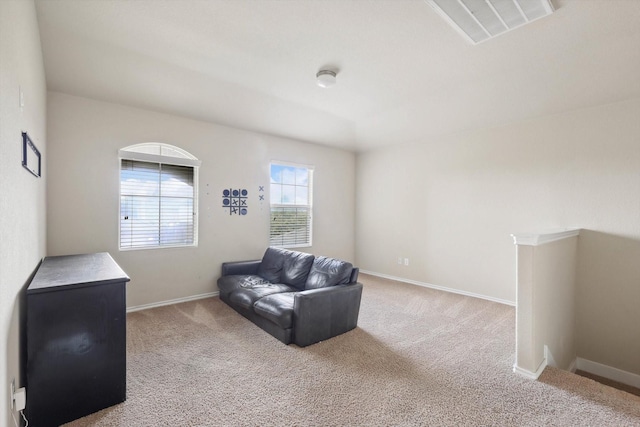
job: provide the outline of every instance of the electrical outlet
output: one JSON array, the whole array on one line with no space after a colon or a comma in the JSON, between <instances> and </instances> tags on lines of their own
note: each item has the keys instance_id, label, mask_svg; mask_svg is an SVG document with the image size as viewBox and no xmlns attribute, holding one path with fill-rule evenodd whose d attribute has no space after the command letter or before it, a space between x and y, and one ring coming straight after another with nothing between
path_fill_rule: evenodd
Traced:
<instances>
[{"instance_id":1,"label":"electrical outlet","mask_svg":"<svg viewBox=\"0 0 640 427\"><path fill-rule=\"evenodd\" d=\"M404 258L404 265L407 266L409 265L409 260L408 258Z\"/></svg>"},{"instance_id":2,"label":"electrical outlet","mask_svg":"<svg viewBox=\"0 0 640 427\"><path fill-rule=\"evenodd\" d=\"M26 403L26 388L23 387L16 390L15 383L15 378L11 380L10 389L10 402L11 410L21 411L25 409Z\"/></svg>"},{"instance_id":3,"label":"electrical outlet","mask_svg":"<svg viewBox=\"0 0 640 427\"><path fill-rule=\"evenodd\" d=\"M22 387L15 392L15 393L13 397L13 402L15 406L15 410L20 411L24 410L26 406L26 388Z\"/></svg>"}]
</instances>

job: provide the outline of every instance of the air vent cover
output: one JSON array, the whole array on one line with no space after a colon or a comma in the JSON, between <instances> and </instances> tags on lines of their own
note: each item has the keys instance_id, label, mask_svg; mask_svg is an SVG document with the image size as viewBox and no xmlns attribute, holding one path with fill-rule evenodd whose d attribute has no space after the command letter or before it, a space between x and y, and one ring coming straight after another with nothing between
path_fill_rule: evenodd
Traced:
<instances>
[{"instance_id":1,"label":"air vent cover","mask_svg":"<svg viewBox=\"0 0 640 427\"><path fill-rule=\"evenodd\" d=\"M424 0L430 5L451 25L467 39L472 43L476 44L551 14L554 10L550 0Z\"/></svg>"}]
</instances>

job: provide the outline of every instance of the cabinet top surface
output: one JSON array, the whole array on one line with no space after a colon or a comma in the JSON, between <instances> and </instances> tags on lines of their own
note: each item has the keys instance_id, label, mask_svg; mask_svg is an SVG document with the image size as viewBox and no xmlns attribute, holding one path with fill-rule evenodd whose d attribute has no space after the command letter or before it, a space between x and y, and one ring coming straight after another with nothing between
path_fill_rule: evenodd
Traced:
<instances>
[{"instance_id":1,"label":"cabinet top surface","mask_svg":"<svg viewBox=\"0 0 640 427\"><path fill-rule=\"evenodd\" d=\"M104 284L120 282L127 282L131 280L107 252L101 253L45 257L27 289L27 293L45 291L60 287L79 284Z\"/></svg>"}]
</instances>

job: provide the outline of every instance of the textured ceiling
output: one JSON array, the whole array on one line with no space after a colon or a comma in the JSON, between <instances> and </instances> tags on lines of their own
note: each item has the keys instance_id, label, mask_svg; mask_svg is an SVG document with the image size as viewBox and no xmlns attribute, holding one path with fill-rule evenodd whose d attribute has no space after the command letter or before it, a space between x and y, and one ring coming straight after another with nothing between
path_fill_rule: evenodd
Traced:
<instances>
[{"instance_id":1,"label":"textured ceiling","mask_svg":"<svg viewBox=\"0 0 640 427\"><path fill-rule=\"evenodd\" d=\"M422 0L181 0L83 0L36 1L48 88L52 90L175 114L251 130L360 151L383 145L429 140L445 134L495 126L519 120L628 99L640 97L640 0L552 0L557 11L548 17L478 45L468 43ZM322 66L338 69L338 85L327 90L315 86L315 74Z\"/></svg>"}]
</instances>

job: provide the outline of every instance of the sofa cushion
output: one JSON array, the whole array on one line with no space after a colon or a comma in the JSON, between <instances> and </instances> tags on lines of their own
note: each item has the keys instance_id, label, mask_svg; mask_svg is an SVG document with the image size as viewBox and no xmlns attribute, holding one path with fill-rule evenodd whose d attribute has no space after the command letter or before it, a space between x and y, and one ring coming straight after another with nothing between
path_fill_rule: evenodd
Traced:
<instances>
[{"instance_id":1,"label":"sofa cushion","mask_svg":"<svg viewBox=\"0 0 640 427\"><path fill-rule=\"evenodd\" d=\"M261 281L266 282L262 277L255 275L230 275L226 276L222 276L218 279L217 284L221 295L227 296L233 291L239 288L248 284L256 284Z\"/></svg>"},{"instance_id":2,"label":"sofa cushion","mask_svg":"<svg viewBox=\"0 0 640 427\"><path fill-rule=\"evenodd\" d=\"M293 309L295 294L294 292L286 292L266 296L256 301L254 305L254 312L285 329L291 328L293 324Z\"/></svg>"},{"instance_id":3,"label":"sofa cushion","mask_svg":"<svg viewBox=\"0 0 640 427\"><path fill-rule=\"evenodd\" d=\"M281 283L281 276L285 255L282 249L268 247L264 254L258 270L258 275L271 283Z\"/></svg>"},{"instance_id":4,"label":"sofa cushion","mask_svg":"<svg viewBox=\"0 0 640 427\"><path fill-rule=\"evenodd\" d=\"M246 283L234 290L229 295L229 300L233 303L241 307L252 311L254 303L260 298L277 293L299 291L295 288L284 284L274 284L264 281L262 282L257 282L254 284Z\"/></svg>"},{"instance_id":5,"label":"sofa cushion","mask_svg":"<svg viewBox=\"0 0 640 427\"><path fill-rule=\"evenodd\" d=\"M264 254L262 261L258 269L258 275L271 283L281 283L293 286L303 291L307 278L308 274L314 259L312 254L278 248L269 247Z\"/></svg>"},{"instance_id":6,"label":"sofa cushion","mask_svg":"<svg viewBox=\"0 0 640 427\"><path fill-rule=\"evenodd\" d=\"M349 283L349 279L353 268L352 264L344 261L320 256L315 258L305 285L305 290L314 289Z\"/></svg>"},{"instance_id":7,"label":"sofa cushion","mask_svg":"<svg viewBox=\"0 0 640 427\"><path fill-rule=\"evenodd\" d=\"M297 288L299 290L304 290L306 281L315 257L311 254L300 252L286 251L285 254L281 278L280 282Z\"/></svg>"}]
</instances>

